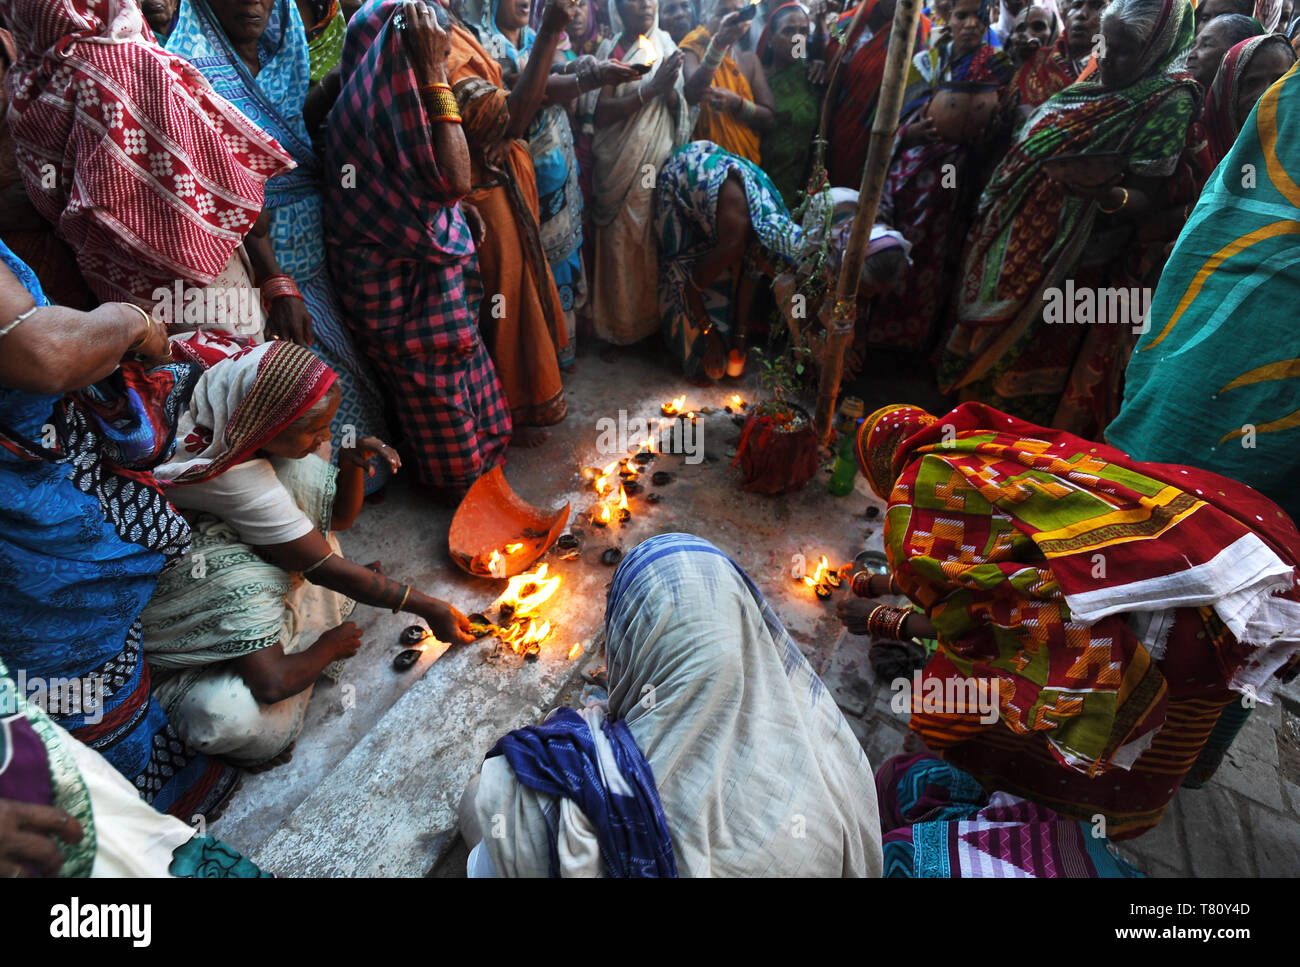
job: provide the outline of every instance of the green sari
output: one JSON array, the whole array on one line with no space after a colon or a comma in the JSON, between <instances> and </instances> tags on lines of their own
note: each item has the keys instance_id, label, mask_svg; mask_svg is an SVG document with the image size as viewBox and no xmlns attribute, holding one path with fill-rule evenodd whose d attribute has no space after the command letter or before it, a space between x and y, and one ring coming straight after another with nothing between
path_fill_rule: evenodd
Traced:
<instances>
[{"instance_id":1,"label":"green sari","mask_svg":"<svg viewBox=\"0 0 1300 967\"><path fill-rule=\"evenodd\" d=\"M767 79L775 101L776 125L761 135L760 154L763 160L761 166L775 184L788 208L795 209L806 186L813 142L816 135L821 98L819 90L807 79L807 61L798 60L769 75Z\"/></svg>"},{"instance_id":2,"label":"green sari","mask_svg":"<svg viewBox=\"0 0 1300 967\"><path fill-rule=\"evenodd\" d=\"M978 400L1025 419L1093 438L1118 410L1118 379L1133 338L1130 325L1050 325L1044 314L1045 301L1056 289L1143 286L1144 266L1131 222L1099 213L1097 203L1071 194L1043 172L1043 162L1057 156L1082 152L1123 151L1132 175L1168 179L1177 171L1197 102L1196 84L1181 66L1192 38L1192 11L1188 0L1167 0L1133 83L1122 89L1107 89L1094 78L1076 83L1048 99L1029 119L985 189L963 260L957 321L939 364L939 386L944 393L959 393L962 400Z\"/></svg>"}]
</instances>

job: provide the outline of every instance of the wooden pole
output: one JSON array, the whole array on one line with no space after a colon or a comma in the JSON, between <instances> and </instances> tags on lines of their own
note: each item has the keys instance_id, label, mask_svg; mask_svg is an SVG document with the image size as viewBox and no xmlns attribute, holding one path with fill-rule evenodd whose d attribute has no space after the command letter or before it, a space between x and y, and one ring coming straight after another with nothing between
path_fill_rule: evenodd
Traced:
<instances>
[{"instance_id":1,"label":"wooden pole","mask_svg":"<svg viewBox=\"0 0 1300 967\"><path fill-rule=\"evenodd\" d=\"M889 168L921 9L921 0L898 0L891 29L881 88L860 187L858 207L854 217L836 288L831 327L823 355L815 414L815 423L819 440L823 446L829 442L835 403L842 377L844 355L853 337L857 311L857 295L861 270Z\"/></svg>"}]
</instances>

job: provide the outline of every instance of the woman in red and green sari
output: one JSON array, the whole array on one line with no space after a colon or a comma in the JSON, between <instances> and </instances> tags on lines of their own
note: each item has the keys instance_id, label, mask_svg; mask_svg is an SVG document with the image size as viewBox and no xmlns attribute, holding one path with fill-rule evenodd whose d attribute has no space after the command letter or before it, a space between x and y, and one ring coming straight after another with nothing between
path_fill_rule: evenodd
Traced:
<instances>
[{"instance_id":1,"label":"woman in red and green sari","mask_svg":"<svg viewBox=\"0 0 1300 967\"><path fill-rule=\"evenodd\" d=\"M858 6L843 13L832 30L827 60L833 61L842 47L846 48L838 78L832 79L833 87L828 96L834 106L828 127L829 150L827 156L827 167L830 184L836 187L859 188L884 70L885 59L896 0L863 0L867 6L856 30L850 31ZM930 19L923 14L918 25L916 50L923 50L930 34Z\"/></svg>"},{"instance_id":2,"label":"woman in red and green sari","mask_svg":"<svg viewBox=\"0 0 1300 967\"><path fill-rule=\"evenodd\" d=\"M1140 327L1142 306L1127 299L1125 319L1106 318L1107 325L1049 325L1076 321L1073 296L1113 288L1139 294L1158 274L1165 246L1179 232L1195 190L1183 149L1199 97L1197 85L1181 66L1192 37L1192 9L1188 0L1115 0L1101 21L1107 52L1096 79L1081 80L1050 98L1032 116L986 187L964 256L957 299L957 321L940 360L939 389L991 404L1026 419L1098 438L1120 405L1122 370ZM1121 152L1128 160L1119 181L1093 189L1071 188L1045 174L1043 163L1053 157L1078 153Z\"/></svg>"},{"instance_id":3,"label":"woman in red and green sari","mask_svg":"<svg viewBox=\"0 0 1300 967\"><path fill-rule=\"evenodd\" d=\"M1275 679L1294 672L1300 652L1300 532L1275 504L1245 486L1205 471L1168 464L1137 463L1116 449L1024 422L978 403L966 403L939 419L912 405L884 407L864 420L857 439L858 460L871 487L886 502L884 541L892 575L855 574L851 587L861 598L901 591L924 615L853 599L841 607L848 629L893 638L915 635L937 638L938 649L925 666L909 725L928 747L991 789L1005 790L1077 819L1106 818L1105 834L1115 840L1136 836L1157 824L1178 788L1200 758L1222 714L1268 696Z\"/></svg>"}]
</instances>

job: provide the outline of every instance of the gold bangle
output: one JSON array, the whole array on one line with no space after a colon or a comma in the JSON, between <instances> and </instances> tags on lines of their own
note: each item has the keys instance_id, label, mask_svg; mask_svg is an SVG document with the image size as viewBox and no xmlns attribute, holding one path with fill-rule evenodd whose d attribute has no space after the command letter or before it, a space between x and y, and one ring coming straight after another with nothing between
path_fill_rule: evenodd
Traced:
<instances>
[{"instance_id":1,"label":"gold bangle","mask_svg":"<svg viewBox=\"0 0 1300 967\"><path fill-rule=\"evenodd\" d=\"M136 304L128 302L121 302L120 305L127 306L139 313L144 319L146 323L146 330L143 335L128 346L128 351L135 351L146 342L151 337L155 321L152 315Z\"/></svg>"},{"instance_id":2,"label":"gold bangle","mask_svg":"<svg viewBox=\"0 0 1300 967\"><path fill-rule=\"evenodd\" d=\"M459 114L451 114L432 117L429 119L433 123L441 122L458 123L462 123L463 119Z\"/></svg>"},{"instance_id":3,"label":"gold bangle","mask_svg":"<svg viewBox=\"0 0 1300 967\"><path fill-rule=\"evenodd\" d=\"M430 113L443 117L454 115L460 117L459 104L454 94L447 90L434 90L426 92L431 102L432 109Z\"/></svg>"},{"instance_id":4,"label":"gold bangle","mask_svg":"<svg viewBox=\"0 0 1300 967\"><path fill-rule=\"evenodd\" d=\"M440 82L432 83L420 86L419 89L421 92L441 90L451 93L452 89L451 84Z\"/></svg>"},{"instance_id":5,"label":"gold bangle","mask_svg":"<svg viewBox=\"0 0 1300 967\"><path fill-rule=\"evenodd\" d=\"M404 594L399 604L394 608L392 613L396 614L401 612L408 600L412 588L410 584L406 585Z\"/></svg>"},{"instance_id":6,"label":"gold bangle","mask_svg":"<svg viewBox=\"0 0 1300 967\"><path fill-rule=\"evenodd\" d=\"M1103 208L1099 202L1099 212L1107 215L1116 213L1124 208L1128 202L1129 198L1129 193L1127 189L1121 186L1120 189L1123 195L1123 197L1119 205L1112 209Z\"/></svg>"}]
</instances>

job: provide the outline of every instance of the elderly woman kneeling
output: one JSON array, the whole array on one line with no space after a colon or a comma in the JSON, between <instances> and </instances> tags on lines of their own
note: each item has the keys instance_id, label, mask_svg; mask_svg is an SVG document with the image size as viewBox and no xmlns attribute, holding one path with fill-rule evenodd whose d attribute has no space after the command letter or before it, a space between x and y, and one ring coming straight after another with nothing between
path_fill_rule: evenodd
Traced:
<instances>
[{"instance_id":1,"label":"elderly woman kneeling","mask_svg":"<svg viewBox=\"0 0 1300 967\"><path fill-rule=\"evenodd\" d=\"M742 570L715 546L688 534L664 534L642 543L626 558L614 576L606 617L609 694L607 703L557 711L544 724L513 731L494 746L461 803L462 831L472 850L470 876L880 876L882 866L880 829L872 770L856 737L831 697L764 599Z\"/></svg>"}]
</instances>

